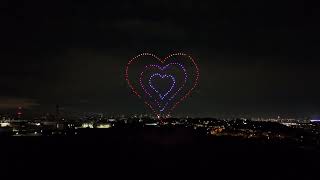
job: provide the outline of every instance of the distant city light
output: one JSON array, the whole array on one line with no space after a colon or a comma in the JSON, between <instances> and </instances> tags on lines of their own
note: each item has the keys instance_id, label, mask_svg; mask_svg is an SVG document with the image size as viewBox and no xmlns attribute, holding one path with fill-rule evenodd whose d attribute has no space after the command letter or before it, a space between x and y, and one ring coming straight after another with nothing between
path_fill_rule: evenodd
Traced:
<instances>
[{"instance_id":1,"label":"distant city light","mask_svg":"<svg viewBox=\"0 0 320 180\"><path fill-rule=\"evenodd\" d=\"M12 124L5 122L1 123L0 122L0 127L8 127Z\"/></svg>"},{"instance_id":2,"label":"distant city light","mask_svg":"<svg viewBox=\"0 0 320 180\"><path fill-rule=\"evenodd\" d=\"M93 128L93 124L91 123L83 123L81 127L82 128Z\"/></svg>"},{"instance_id":3,"label":"distant city light","mask_svg":"<svg viewBox=\"0 0 320 180\"><path fill-rule=\"evenodd\" d=\"M144 125L149 126L157 126L159 124L155 123L147 123Z\"/></svg>"},{"instance_id":4,"label":"distant city light","mask_svg":"<svg viewBox=\"0 0 320 180\"><path fill-rule=\"evenodd\" d=\"M97 128L111 128L112 127L111 124L99 124L99 125L95 127Z\"/></svg>"},{"instance_id":5,"label":"distant city light","mask_svg":"<svg viewBox=\"0 0 320 180\"><path fill-rule=\"evenodd\" d=\"M310 122L320 122L320 120L310 120Z\"/></svg>"}]
</instances>

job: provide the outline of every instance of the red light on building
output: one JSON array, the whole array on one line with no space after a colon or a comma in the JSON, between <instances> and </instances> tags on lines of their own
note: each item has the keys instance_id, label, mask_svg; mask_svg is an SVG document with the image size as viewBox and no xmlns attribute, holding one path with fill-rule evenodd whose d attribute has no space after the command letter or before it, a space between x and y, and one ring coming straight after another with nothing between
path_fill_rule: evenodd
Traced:
<instances>
[{"instance_id":1,"label":"red light on building","mask_svg":"<svg viewBox=\"0 0 320 180\"><path fill-rule=\"evenodd\" d=\"M22 107L18 107L18 109L16 113L17 118L20 119L21 119L22 114L23 115L22 111Z\"/></svg>"}]
</instances>

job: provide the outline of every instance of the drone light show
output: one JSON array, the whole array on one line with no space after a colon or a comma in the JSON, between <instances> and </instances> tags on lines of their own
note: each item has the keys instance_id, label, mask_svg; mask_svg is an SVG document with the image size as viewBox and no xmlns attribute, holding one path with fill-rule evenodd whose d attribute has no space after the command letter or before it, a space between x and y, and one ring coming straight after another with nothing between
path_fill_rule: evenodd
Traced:
<instances>
[{"instance_id":1,"label":"drone light show","mask_svg":"<svg viewBox=\"0 0 320 180\"><path fill-rule=\"evenodd\" d=\"M198 84L200 75L198 66L193 58L189 55L182 53L178 53L172 54L162 59L151 53L142 53L130 60L126 67L125 74L125 78L129 86L135 95L142 99L145 105L159 118L168 117L178 105L188 97L189 97Z\"/></svg>"}]
</instances>

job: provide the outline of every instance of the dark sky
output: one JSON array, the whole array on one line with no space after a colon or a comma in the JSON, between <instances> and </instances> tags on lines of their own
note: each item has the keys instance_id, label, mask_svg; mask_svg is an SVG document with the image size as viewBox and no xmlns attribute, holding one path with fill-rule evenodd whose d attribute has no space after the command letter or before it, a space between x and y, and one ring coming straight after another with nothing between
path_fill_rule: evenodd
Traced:
<instances>
[{"instance_id":1,"label":"dark sky","mask_svg":"<svg viewBox=\"0 0 320 180\"><path fill-rule=\"evenodd\" d=\"M146 107L130 91L124 79L124 68L129 59L142 52L150 52L162 57L174 52L184 52L190 54L198 60L201 72L200 85L188 100L176 109L176 115L216 116L251 115L313 116L320 114L319 51L319 14L312 4L307 4L302 1L286 1L276 2L257 0L250 1L178 0L131 0L84 1L80 3L65 0L61 2L51 1L1 1L0 56L1 61L0 78L0 110L5 111L21 105L31 111L42 112L54 111L55 105L59 104L65 111L88 112L105 112L110 114L144 112Z\"/></svg>"}]
</instances>

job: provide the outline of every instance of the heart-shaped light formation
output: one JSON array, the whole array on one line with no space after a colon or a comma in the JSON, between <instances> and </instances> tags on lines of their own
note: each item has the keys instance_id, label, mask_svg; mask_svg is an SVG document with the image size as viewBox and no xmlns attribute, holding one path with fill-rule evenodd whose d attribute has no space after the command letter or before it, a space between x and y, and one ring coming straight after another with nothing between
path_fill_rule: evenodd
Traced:
<instances>
[{"instance_id":1,"label":"heart-shaped light formation","mask_svg":"<svg viewBox=\"0 0 320 180\"><path fill-rule=\"evenodd\" d=\"M149 79L149 86L157 93L158 93L159 96L162 101L172 90L175 85L176 82L174 77L171 75L163 74L165 75L158 74L160 73L156 73L152 75ZM159 92L157 88L155 88L152 84L152 79L153 81L154 77L157 77L157 76L161 78L162 79L166 78L170 78L172 81L173 82L169 90L163 95Z\"/></svg>"},{"instance_id":2,"label":"heart-shaped light formation","mask_svg":"<svg viewBox=\"0 0 320 180\"><path fill-rule=\"evenodd\" d=\"M178 63L170 63L165 66L161 67L162 66L151 64L153 65L147 65L145 66L145 70L147 70L151 68L156 68L161 70L162 71L166 70L168 67L176 65L177 66L183 71L184 77L183 85L168 99L166 103L162 106L160 104L157 100L157 99L154 100L156 104L159 109L160 112L163 112L166 108L167 106L170 102L181 90L185 85L187 81L187 74L186 70L183 65L182 65ZM153 98L152 97L151 93L148 92L145 87L143 83L142 82L142 78L145 71L144 71L140 74L140 78L139 81L141 86L144 92L151 98ZM154 90L158 93L156 89L155 88L151 88ZM163 96L160 96L160 97L162 101L165 98L161 98ZM172 86L170 90L169 94L171 92L172 88ZM149 83L150 85L150 80Z\"/></svg>"},{"instance_id":3,"label":"heart-shaped light formation","mask_svg":"<svg viewBox=\"0 0 320 180\"><path fill-rule=\"evenodd\" d=\"M163 60L152 54L148 53L143 53L131 59L127 65L125 77L129 86L138 97L143 99L145 104L152 109L156 116L161 117L169 115L176 107L179 104L188 97L197 85L199 78L199 70L197 65L191 56L181 53L172 54L165 58ZM155 79L159 79L164 83L167 78L171 82L161 86L155 83ZM146 60L158 61L161 64L150 63ZM138 70L133 72L128 70L135 69L131 66L135 66ZM132 75L130 77L135 77L131 81L129 77L129 71ZM159 87L166 90L160 91ZM141 60L145 58L145 62ZM172 61L166 64L167 61Z\"/></svg>"}]
</instances>

